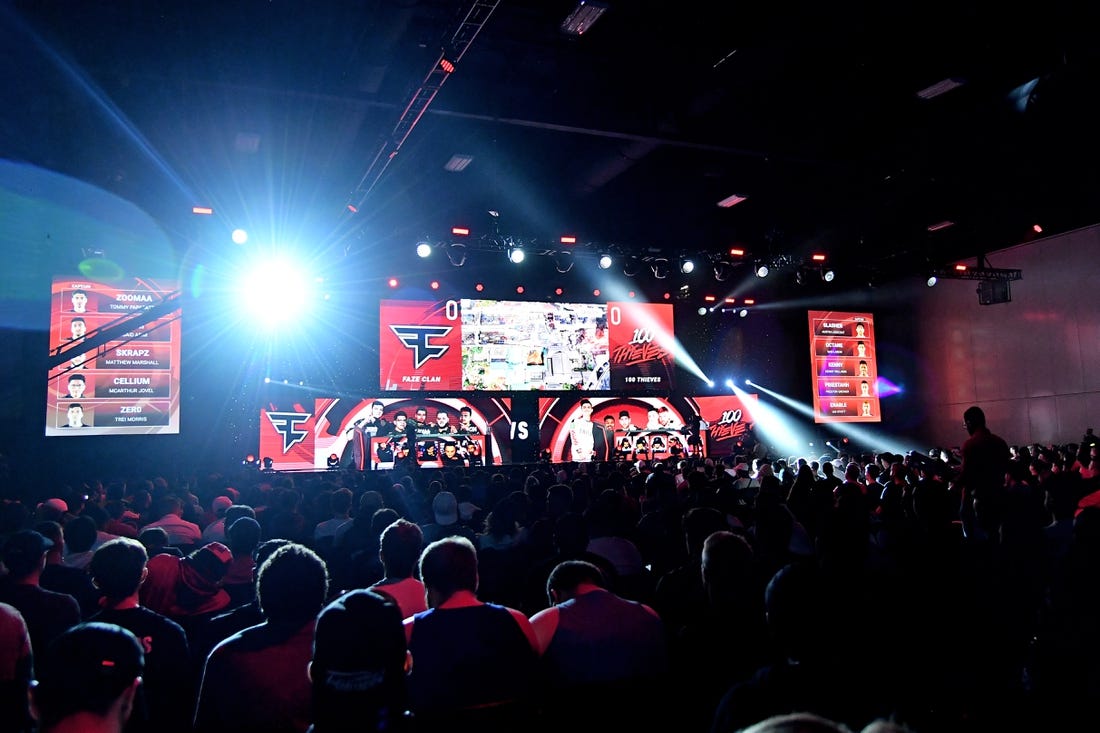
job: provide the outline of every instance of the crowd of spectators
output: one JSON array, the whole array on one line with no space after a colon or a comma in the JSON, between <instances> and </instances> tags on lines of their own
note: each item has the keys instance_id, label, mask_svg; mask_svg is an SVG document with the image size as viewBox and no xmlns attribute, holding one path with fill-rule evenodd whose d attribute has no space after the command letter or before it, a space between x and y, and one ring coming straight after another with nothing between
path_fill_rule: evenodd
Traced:
<instances>
[{"instance_id":1,"label":"crowd of spectators","mask_svg":"<svg viewBox=\"0 0 1100 733\"><path fill-rule=\"evenodd\" d=\"M266 472L254 469L189 477L100 478L41 500L7 500L0 508L0 717L15 731L111 730L181 732L380 730L606 730L612 727L727 733L793 713L819 717L840 730L980 731L1072 724L1100 694L1100 477L1095 437L1062 445L1007 446L974 407L965 414L969 439L956 450L856 451L815 456L732 455L682 459L674 465L645 461L433 469L409 463L389 471Z\"/></svg>"}]
</instances>

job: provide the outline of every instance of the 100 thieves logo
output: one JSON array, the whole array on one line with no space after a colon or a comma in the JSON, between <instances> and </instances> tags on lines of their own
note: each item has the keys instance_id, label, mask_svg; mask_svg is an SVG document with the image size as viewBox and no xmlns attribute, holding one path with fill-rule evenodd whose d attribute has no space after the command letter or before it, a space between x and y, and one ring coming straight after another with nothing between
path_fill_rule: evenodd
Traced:
<instances>
[{"instance_id":1,"label":"100 thieves logo","mask_svg":"<svg viewBox=\"0 0 1100 733\"><path fill-rule=\"evenodd\" d=\"M620 366L629 366L641 364L648 362L663 362L670 359L670 352L654 342L651 329L634 329L632 338L629 343L616 347L611 358L612 364Z\"/></svg>"},{"instance_id":2,"label":"100 thieves logo","mask_svg":"<svg viewBox=\"0 0 1100 733\"><path fill-rule=\"evenodd\" d=\"M719 441L723 441L733 439L744 435L747 431L747 424L742 421L742 409L724 410L718 421L711 423L709 433L712 440Z\"/></svg>"}]
</instances>

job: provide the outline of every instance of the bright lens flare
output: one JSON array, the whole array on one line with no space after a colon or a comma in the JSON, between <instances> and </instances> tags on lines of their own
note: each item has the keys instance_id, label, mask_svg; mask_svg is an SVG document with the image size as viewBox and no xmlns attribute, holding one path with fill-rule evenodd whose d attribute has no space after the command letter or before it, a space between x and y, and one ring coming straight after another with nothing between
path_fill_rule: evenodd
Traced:
<instances>
[{"instance_id":1,"label":"bright lens flare","mask_svg":"<svg viewBox=\"0 0 1100 733\"><path fill-rule=\"evenodd\" d=\"M240 293L243 307L256 317L256 321L270 327L300 318L305 313L309 300L309 280L301 267L287 261L278 260L257 265L242 278Z\"/></svg>"}]
</instances>

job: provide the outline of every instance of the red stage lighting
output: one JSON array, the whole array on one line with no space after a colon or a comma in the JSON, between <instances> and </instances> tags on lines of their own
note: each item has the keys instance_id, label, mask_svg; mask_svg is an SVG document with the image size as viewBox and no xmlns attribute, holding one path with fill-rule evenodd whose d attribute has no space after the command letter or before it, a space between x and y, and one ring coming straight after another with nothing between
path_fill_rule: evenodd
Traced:
<instances>
[{"instance_id":1,"label":"red stage lighting","mask_svg":"<svg viewBox=\"0 0 1100 733\"><path fill-rule=\"evenodd\" d=\"M440 285L438 281L431 281L430 285L431 289L435 290L439 290Z\"/></svg>"},{"instance_id":2,"label":"red stage lighting","mask_svg":"<svg viewBox=\"0 0 1100 733\"><path fill-rule=\"evenodd\" d=\"M729 250L730 256L744 256L745 250L741 248L734 247Z\"/></svg>"},{"instance_id":3,"label":"red stage lighting","mask_svg":"<svg viewBox=\"0 0 1100 733\"><path fill-rule=\"evenodd\" d=\"M449 74L455 72L455 67L454 63L444 57L440 62L440 68L445 72Z\"/></svg>"},{"instance_id":4,"label":"red stage lighting","mask_svg":"<svg viewBox=\"0 0 1100 733\"><path fill-rule=\"evenodd\" d=\"M601 292L599 289L594 289L593 292L593 296L595 297L599 297Z\"/></svg>"},{"instance_id":5,"label":"red stage lighting","mask_svg":"<svg viewBox=\"0 0 1100 733\"><path fill-rule=\"evenodd\" d=\"M193 214L202 215L212 215L214 210L210 207L197 206L193 206L192 211Z\"/></svg>"},{"instance_id":6,"label":"red stage lighting","mask_svg":"<svg viewBox=\"0 0 1100 733\"><path fill-rule=\"evenodd\" d=\"M516 291L518 294L522 294L526 291L525 290L524 286L520 285L521 286L517 286Z\"/></svg>"},{"instance_id":7,"label":"red stage lighting","mask_svg":"<svg viewBox=\"0 0 1100 733\"><path fill-rule=\"evenodd\" d=\"M481 283L477 283L475 286L475 290L478 292L482 292L484 289L484 285Z\"/></svg>"},{"instance_id":8,"label":"red stage lighting","mask_svg":"<svg viewBox=\"0 0 1100 733\"><path fill-rule=\"evenodd\" d=\"M576 244L577 240L577 237L572 235L564 235L560 237L560 243L563 244L570 244L568 245Z\"/></svg>"},{"instance_id":9,"label":"red stage lighting","mask_svg":"<svg viewBox=\"0 0 1100 733\"><path fill-rule=\"evenodd\" d=\"M821 254L813 254L811 259L815 262L824 262L826 258L825 254Z\"/></svg>"},{"instance_id":10,"label":"red stage lighting","mask_svg":"<svg viewBox=\"0 0 1100 733\"><path fill-rule=\"evenodd\" d=\"M452 235L457 236L468 236L470 233L470 229L465 227L456 227L451 228Z\"/></svg>"},{"instance_id":11,"label":"red stage lighting","mask_svg":"<svg viewBox=\"0 0 1100 733\"><path fill-rule=\"evenodd\" d=\"M556 295L560 296L563 294L563 290L561 287L557 287L554 291Z\"/></svg>"},{"instance_id":12,"label":"red stage lighting","mask_svg":"<svg viewBox=\"0 0 1100 733\"><path fill-rule=\"evenodd\" d=\"M388 283L389 287L394 288L395 288L399 285L397 278L389 278Z\"/></svg>"}]
</instances>

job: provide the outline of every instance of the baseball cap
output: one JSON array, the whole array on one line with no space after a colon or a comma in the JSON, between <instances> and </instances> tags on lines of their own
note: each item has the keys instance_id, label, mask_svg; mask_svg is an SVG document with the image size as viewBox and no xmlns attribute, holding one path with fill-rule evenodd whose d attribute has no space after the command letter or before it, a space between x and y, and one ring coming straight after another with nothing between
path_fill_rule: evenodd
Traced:
<instances>
[{"instance_id":1,"label":"baseball cap","mask_svg":"<svg viewBox=\"0 0 1100 733\"><path fill-rule=\"evenodd\" d=\"M1 555L4 563L13 572L15 567L36 561L50 548L54 546L54 542L35 530L26 529L12 533L4 543Z\"/></svg>"},{"instance_id":2,"label":"baseball cap","mask_svg":"<svg viewBox=\"0 0 1100 733\"><path fill-rule=\"evenodd\" d=\"M456 497L452 492L446 491L440 491L433 500L432 505L434 515L437 524L444 525L457 523L458 518L458 505Z\"/></svg>"},{"instance_id":3,"label":"baseball cap","mask_svg":"<svg viewBox=\"0 0 1100 733\"><path fill-rule=\"evenodd\" d=\"M219 515L224 512L227 508L233 504L233 500L229 496L219 495L212 500L211 507L212 512Z\"/></svg>"},{"instance_id":4,"label":"baseball cap","mask_svg":"<svg viewBox=\"0 0 1100 733\"><path fill-rule=\"evenodd\" d=\"M78 711L99 710L114 700L142 674L144 669L144 654L141 644L132 632L118 625L99 622L85 622L68 629L47 646L42 663L35 665L37 676L34 694L40 709L59 719Z\"/></svg>"},{"instance_id":5,"label":"baseball cap","mask_svg":"<svg viewBox=\"0 0 1100 733\"><path fill-rule=\"evenodd\" d=\"M66 501L60 498L51 498L42 503L42 505L55 511L62 513L68 512L68 505Z\"/></svg>"},{"instance_id":6,"label":"baseball cap","mask_svg":"<svg viewBox=\"0 0 1100 733\"><path fill-rule=\"evenodd\" d=\"M401 613L395 602L379 593L364 589L354 589L342 595L324 607L318 615L314 631L313 655L310 667L310 677L312 681L314 722L318 730L335 730L388 729L376 722L364 724L364 720L380 716L399 715L406 708L405 670L407 651Z\"/></svg>"}]
</instances>

